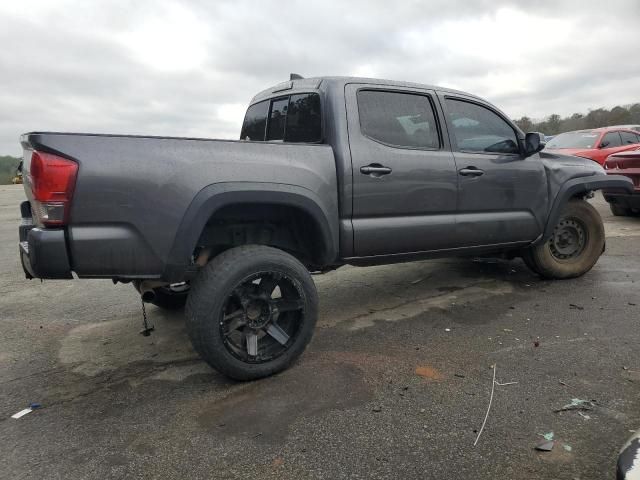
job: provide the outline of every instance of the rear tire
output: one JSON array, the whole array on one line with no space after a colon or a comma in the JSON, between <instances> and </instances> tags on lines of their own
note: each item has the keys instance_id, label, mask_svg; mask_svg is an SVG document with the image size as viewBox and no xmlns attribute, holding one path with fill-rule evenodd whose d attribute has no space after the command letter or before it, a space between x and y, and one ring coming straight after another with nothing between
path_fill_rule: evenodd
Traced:
<instances>
[{"instance_id":1,"label":"rear tire","mask_svg":"<svg viewBox=\"0 0 640 480\"><path fill-rule=\"evenodd\" d=\"M594 266L604 249L605 239L604 227L600 216L594 207L584 200L575 199L568 202L560 218L552 236L547 242L531 248L523 254L523 260L534 272L545 278L552 279L562 279L573 278L583 275Z\"/></svg>"},{"instance_id":2,"label":"rear tire","mask_svg":"<svg viewBox=\"0 0 640 480\"><path fill-rule=\"evenodd\" d=\"M631 216L634 214L633 213L632 209L616 204L612 203L608 203L611 211L614 216Z\"/></svg>"},{"instance_id":3,"label":"rear tire","mask_svg":"<svg viewBox=\"0 0 640 480\"><path fill-rule=\"evenodd\" d=\"M269 376L288 368L303 352L313 335L318 313L318 299L315 285L306 267L292 256L278 249L257 245L250 245L229 249L213 259L202 269L192 283L186 306L186 324L188 333L194 348L207 363L221 373L233 379L245 381Z\"/></svg>"}]
</instances>

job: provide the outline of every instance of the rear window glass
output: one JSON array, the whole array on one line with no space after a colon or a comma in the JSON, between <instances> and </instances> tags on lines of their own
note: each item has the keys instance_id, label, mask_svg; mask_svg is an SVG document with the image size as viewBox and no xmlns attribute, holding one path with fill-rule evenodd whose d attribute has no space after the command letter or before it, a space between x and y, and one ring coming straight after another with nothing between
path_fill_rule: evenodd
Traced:
<instances>
[{"instance_id":1,"label":"rear window glass","mask_svg":"<svg viewBox=\"0 0 640 480\"><path fill-rule=\"evenodd\" d=\"M267 140L284 140L286 121L288 108L289 98L288 97L281 99L273 100L269 117L269 121L267 131Z\"/></svg>"},{"instance_id":2,"label":"rear window glass","mask_svg":"<svg viewBox=\"0 0 640 480\"><path fill-rule=\"evenodd\" d=\"M639 139L638 135L632 132L622 131L621 130L620 134L624 145L633 144L639 143Z\"/></svg>"},{"instance_id":3,"label":"rear window glass","mask_svg":"<svg viewBox=\"0 0 640 480\"><path fill-rule=\"evenodd\" d=\"M321 109L320 98L317 93L305 93L292 95L264 101L249 107L246 114L241 133L241 140L264 141L280 141L302 143L315 143L321 141Z\"/></svg>"},{"instance_id":4,"label":"rear window glass","mask_svg":"<svg viewBox=\"0 0 640 480\"><path fill-rule=\"evenodd\" d=\"M435 149L440 147L439 137L434 113L430 99L424 95L409 93L372 90L362 90L357 93L358 107L362 134L381 143L398 147Z\"/></svg>"},{"instance_id":5,"label":"rear window glass","mask_svg":"<svg viewBox=\"0 0 640 480\"><path fill-rule=\"evenodd\" d=\"M285 141L290 142L307 142L311 143L320 141L321 131L320 98L318 94L303 94L299 95L292 95L290 99L286 127Z\"/></svg>"},{"instance_id":6,"label":"rear window glass","mask_svg":"<svg viewBox=\"0 0 640 480\"><path fill-rule=\"evenodd\" d=\"M269 101L264 101L249 107L246 113L241 132L240 138L243 140L264 140L267 121L267 117L269 108Z\"/></svg>"}]
</instances>

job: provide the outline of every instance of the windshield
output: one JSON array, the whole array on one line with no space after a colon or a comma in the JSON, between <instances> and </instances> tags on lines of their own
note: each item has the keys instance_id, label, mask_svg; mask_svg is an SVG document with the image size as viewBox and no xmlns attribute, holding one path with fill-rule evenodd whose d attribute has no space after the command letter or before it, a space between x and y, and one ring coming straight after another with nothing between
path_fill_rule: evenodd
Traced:
<instances>
[{"instance_id":1,"label":"windshield","mask_svg":"<svg viewBox=\"0 0 640 480\"><path fill-rule=\"evenodd\" d=\"M546 144L546 149L575 148L595 148L595 144L599 136L599 132L589 131L585 131L583 132L568 132L556 136Z\"/></svg>"}]
</instances>

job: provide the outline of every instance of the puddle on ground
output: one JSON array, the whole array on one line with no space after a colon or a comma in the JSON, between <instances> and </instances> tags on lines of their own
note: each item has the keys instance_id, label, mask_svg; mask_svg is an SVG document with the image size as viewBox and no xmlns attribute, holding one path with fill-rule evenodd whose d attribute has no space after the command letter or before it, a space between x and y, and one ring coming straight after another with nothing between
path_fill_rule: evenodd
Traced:
<instances>
[{"instance_id":1,"label":"puddle on ground","mask_svg":"<svg viewBox=\"0 0 640 480\"><path fill-rule=\"evenodd\" d=\"M104 372L112 371L135 362L146 361L161 363L190 360L195 360L199 358L192 348L185 331L182 313L165 313L158 309L148 308L150 319L157 329L148 337L144 337L138 333L141 328L139 320L130 317L82 325L71 330L62 340L58 356L61 363L72 367L72 371L89 376L95 376ZM165 371L158 374L168 379L184 376L184 370L176 368L172 371ZM192 367L181 367L183 369L196 368Z\"/></svg>"},{"instance_id":2,"label":"puddle on ground","mask_svg":"<svg viewBox=\"0 0 640 480\"><path fill-rule=\"evenodd\" d=\"M422 313L435 309L446 309L454 305L463 305L486 300L488 297L508 294L513 292L513 287L511 283L496 280L489 281L458 289L453 292L430 296L423 298L417 298L357 317L346 322L349 330L357 330L374 326L376 322L393 322L414 317Z\"/></svg>"},{"instance_id":3,"label":"puddle on ground","mask_svg":"<svg viewBox=\"0 0 640 480\"><path fill-rule=\"evenodd\" d=\"M287 435L291 424L303 417L320 415L328 411L349 409L364 404L372 398L371 388L364 380L362 370L351 364L328 362L321 359L316 359L299 365L277 376L246 384L241 385L225 398L213 401L198 400L191 410L200 412L197 418L198 424L220 436L230 436L250 438L260 442L282 441Z\"/></svg>"}]
</instances>

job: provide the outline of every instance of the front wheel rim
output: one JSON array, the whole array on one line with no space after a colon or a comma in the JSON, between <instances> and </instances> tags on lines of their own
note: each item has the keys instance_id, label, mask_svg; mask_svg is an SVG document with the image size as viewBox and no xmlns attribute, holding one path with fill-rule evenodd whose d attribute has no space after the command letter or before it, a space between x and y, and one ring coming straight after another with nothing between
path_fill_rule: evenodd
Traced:
<instances>
[{"instance_id":1,"label":"front wheel rim","mask_svg":"<svg viewBox=\"0 0 640 480\"><path fill-rule=\"evenodd\" d=\"M300 332L305 314L304 295L298 282L283 273L270 271L255 273L240 281L229 294L219 315L219 327L225 348L236 358L246 363L257 364L269 362L284 354L292 345Z\"/></svg>"},{"instance_id":2,"label":"front wheel rim","mask_svg":"<svg viewBox=\"0 0 640 480\"><path fill-rule=\"evenodd\" d=\"M567 261L575 259L581 255L585 249L588 241L588 234L584 224L580 220L570 217L562 219L556 226L552 236L549 241L549 246L552 256L558 260Z\"/></svg>"}]
</instances>

